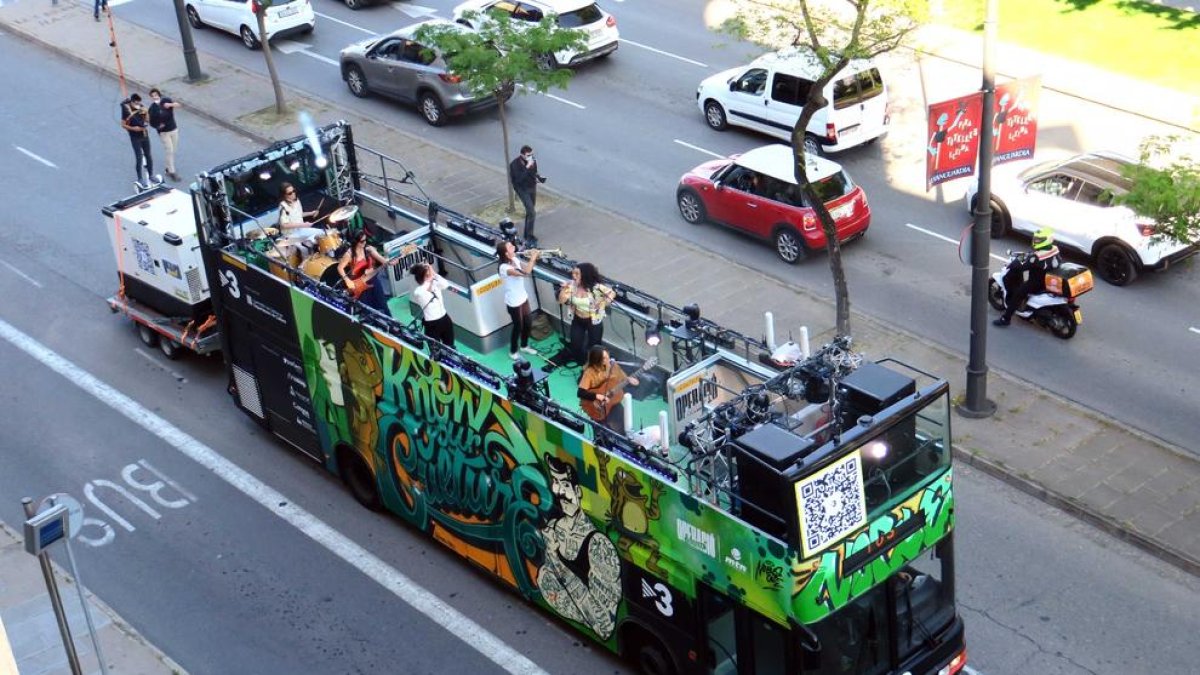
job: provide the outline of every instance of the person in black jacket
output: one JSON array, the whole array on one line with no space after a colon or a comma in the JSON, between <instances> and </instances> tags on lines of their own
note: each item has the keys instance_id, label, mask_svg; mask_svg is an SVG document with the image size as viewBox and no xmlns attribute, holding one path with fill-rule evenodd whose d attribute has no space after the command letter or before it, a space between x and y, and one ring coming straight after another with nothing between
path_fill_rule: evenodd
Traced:
<instances>
[{"instance_id":1,"label":"person in black jacket","mask_svg":"<svg viewBox=\"0 0 1200 675\"><path fill-rule=\"evenodd\" d=\"M1043 228L1035 232L1032 238L1033 252L1028 254L1021 260L1013 264L1004 278L1006 293L1006 305L1003 315L993 321L994 325L1003 327L1010 325L1012 316L1024 303L1030 294L1043 292L1045 288L1045 276L1047 271L1057 269L1062 263L1061 255L1054 242L1052 230ZM1022 273L1028 274L1022 281Z\"/></svg>"},{"instance_id":2,"label":"person in black jacket","mask_svg":"<svg viewBox=\"0 0 1200 675\"><path fill-rule=\"evenodd\" d=\"M520 151L520 155L511 162L509 166L510 180L513 188L524 207L525 213L525 220L523 236L530 246L537 246L537 241L534 232L536 213L535 208L537 184L546 182L546 178L539 174L536 160L531 146L523 145Z\"/></svg>"}]
</instances>

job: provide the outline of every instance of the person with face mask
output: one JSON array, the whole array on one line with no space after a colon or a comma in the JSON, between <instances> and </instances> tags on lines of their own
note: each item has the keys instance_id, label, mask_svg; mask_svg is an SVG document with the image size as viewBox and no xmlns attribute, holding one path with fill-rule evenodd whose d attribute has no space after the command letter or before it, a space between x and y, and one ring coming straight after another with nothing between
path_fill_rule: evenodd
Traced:
<instances>
[{"instance_id":1,"label":"person with face mask","mask_svg":"<svg viewBox=\"0 0 1200 675\"><path fill-rule=\"evenodd\" d=\"M546 178L539 174L537 163L530 146L524 145L521 149L518 157L511 162L509 167L510 179L513 188L523 205L525 212L525 220L523 236L529 246L537 246L537 241L534 231L536 215L535 203L537 184L546 182Z\"/></svg>"},{"instance_id":2,"label":"person with face mask","mask_svg":"<svg viewBox=\"0 0 1200 675\"><path fill-rule=\"evenodd\" d=\"M175 110L180 106L173 99L163 96L158 88L154 88L149 91L151 102L149 109L149 125L157 130L164 149L164 159L166 176L173 181L178 181L182 178L175 170L175 157L178 144L178 129L175 119Z\"/></svg>"}]
</instances>

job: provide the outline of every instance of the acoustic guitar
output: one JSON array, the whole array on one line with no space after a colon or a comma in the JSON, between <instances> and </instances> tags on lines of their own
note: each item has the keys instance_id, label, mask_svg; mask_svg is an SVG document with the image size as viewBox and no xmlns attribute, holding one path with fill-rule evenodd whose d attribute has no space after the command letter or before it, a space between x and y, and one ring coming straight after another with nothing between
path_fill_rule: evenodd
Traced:
<instances>
[{"instance_id":1,"label":"acoustic guitar","mask_svg":"<svg viewBox=\"0 0 1200 675\"><path fill-rule=\"evenodd\" d=\"M655 367L658 361L657 357L651 357L634 373L616 382L606 382L598 389L588 390L599 395L604 395L610 400L623 398L624 394L623 389L632 380L645 373ZM581 407L593 421L602 422L608 417L608 405L597 400L588 400L580 399Z\"/></svg>"},{"instance_id":2,"label":"acoustic guitar","mask_svg":"<svg viewBox=\"0 0 1200 675\"><path fill-rule=\"evenodd\" d=\"M418 247L414 244L408 244L402 248L398 256L389 260L387 264L374 267L359 277L346 280L345 285L348 292L352 298L356 300L371 287L370 281L384 269L399 262L400 259L416 251Z\"/></svg>"}]
</instances>

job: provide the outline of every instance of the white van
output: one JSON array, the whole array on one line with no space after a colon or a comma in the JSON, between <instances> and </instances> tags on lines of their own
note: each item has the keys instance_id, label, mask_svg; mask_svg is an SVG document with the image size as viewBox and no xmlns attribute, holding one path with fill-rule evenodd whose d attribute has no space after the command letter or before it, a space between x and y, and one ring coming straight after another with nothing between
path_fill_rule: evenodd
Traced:
<instances>
[{"instance_id":1,"label":"white van","mask_svg":"<svg viewBox=\"0 0 1200 675\"><path fill-rule=\"evenodd\" d=\"M703 80L697 89L697 103L710 127L722 131L731 125L745 127L789 142L810 87L823 68L807 49L795 48L761 56L748 65L726 70ZM889 123L887 87L877 67L871 60L854 60L825 88L824 95L829 104L812 117L805 135L805 152L811 154L834 153L872 141L886 134Z\"/></svg>"}]
</instances>

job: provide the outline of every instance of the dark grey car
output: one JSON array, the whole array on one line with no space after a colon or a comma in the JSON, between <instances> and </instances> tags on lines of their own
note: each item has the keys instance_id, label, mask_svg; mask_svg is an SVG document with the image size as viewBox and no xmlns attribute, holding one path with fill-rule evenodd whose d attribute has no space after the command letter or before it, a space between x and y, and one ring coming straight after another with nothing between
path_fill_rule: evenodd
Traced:
<instances>
[{"instance_id":1,"label":"dark grey car","mask_svg":"<svg viewBox=\"0 0 1200 675\"><path fill-rule=\"evenodd\" d=\"M413 38L417 30L423 25L444 25L456 30L468 30L449 21L434 19L413 24L387 35L359 42L342 50L340 58L342 76L354 96L364 97L374 93L414 103L425 121L434 126L444 125L449 116L455 116L496 105L496 98L492 96L478 97L462 84L457 76L451 75L441 54L416 42Z\"/></svg>"}]
</instances>

